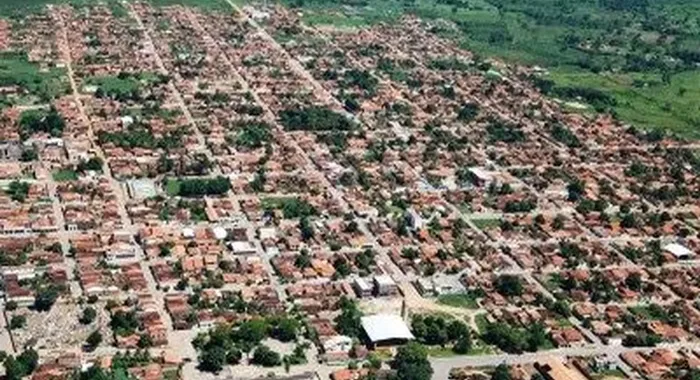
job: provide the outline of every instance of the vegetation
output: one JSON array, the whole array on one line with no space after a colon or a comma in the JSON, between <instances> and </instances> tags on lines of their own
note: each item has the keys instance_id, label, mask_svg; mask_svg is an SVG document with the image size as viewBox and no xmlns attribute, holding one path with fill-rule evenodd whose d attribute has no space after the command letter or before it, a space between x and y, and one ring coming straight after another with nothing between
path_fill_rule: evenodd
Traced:
<instances>
[{"instance_id":1,"label":"vegetation","mask_svg":"<svg viewBox=\"0 0 700 380\"><path fill-rule=\"evenodd\" d=\"M27 349L17 356L16 358L9 354L4 360L5 376L6 380L20 380L26 376L28 376L38 367L39 356L37 352L32 349Z\"/></svg>"},{"instance_id":2,"label":"vegetation","mask_svg":"<svg viewBox=\"0 0 700 380\"><path fill-rule=\"evenodd\" d=\"M427 345L437 345L441 346L452 345L452 350L457 353L462 354L468 353L472 347L471 331L465 323L457 320L448 320L441 316L427 315L429 316L415 315L412 320L411 325L411 329L418 341Z\"/></svg>"},{"instance_id":3,"label":"vegetation","mask_svg":"<svg viewBox=\"0 0 700 380\"><path fill-rule=\"evenodd\" d=\"M87 337L85 345L86 349L86 350L90 352L95 350L99 345L102 342L103 338L99 330L95 330Z\"/></svg>"},{"instance_id":4,"label":"vegetation","mask_svg":"<svg viewBox=\"0 0 700 380\"><path fill-rule=\"evenodd\" d=\"M134 334L139 327L140 323L134 311L127 312L125 311L116 311L111 317L110 326L116 335L123 336L128 336Z\"/></svg>"},{"instance_id":5,"label":"vegetation","mask_svg":"<svg viewBox=\"0 0 700 380\"><path fill-rule=\"evenodd\" d=\"M440 295L438 298L438 303L450 306L471 309L476 309L479 307L477 299L477 295L472 292L465 293L451 294Z\"/></svg>"},{"instance_id":6,"label":"vegetation","mask_svg":"<svg viewBox=\"0 0 700 380\"><path fill-rule=\"evenodd\" d=\"M7 190L5 190L6 194L9 195L12 200L19 202L24 202L29 192L30 184L25 182L17 181L16 180L11 182L8 186Z\"/></svg>"},{"instance_id":7,"label":"vegetation","mask_svg":"<svg viewBox=\"0 0 700 380\"><path fill-rule=\"evenodd\" d=\"M486 325L481 337L486 343L491 344L508 353L521 353L525 351L536 351L542 347L546 347L551 343L545 330L543 325L538 323L529 326L525 329L521 328L513 327L505 323L493 323Z\"/></svg>"},{"instance_id":8,"label":"vegetation","mask_svg":"<svg viewBox=\"0 0 700 380\"><path fill-rule=\"evenodd\" d=\"M496 120L492 120L487 127L486 130L489 136L490 142L498 142L511 143L522 142L526 140L525 134L520 127L514 125L504 121Z\"/></svg>"},{"instance_id":9,"label":"vegetation","mask_svg":"<svg viewBox=\"0 0 700 380\"><path fill-rule=\"evenodd\" d=\"M149 127L141 124L136 123L128 126L125 130L113 132L101 131L98 134L98 140L101 145L110 144L127 149L138 148L171 150L182 146L182 140L187 132L187 128L178 128L172 131L167 132L161 136L155 136Z\"/></svg>"},{"instance_id":10,"label":"vegetation","mask_svg":"<svg viewBox=\"0 0 700 380\"><path fill-rule=\"evenodd\" d=\"M362 316L362 313L355 302L348 298L342 297L339 301L339 305L341 313L335 318L336 328L340 334L346 335L352 337L359 337L361 332L361 324L360 320Z\"/></svg>"},{"instance_id":11,"label":"vegetation","mask_svg":"<svg viewBox=\"0 0 700 380\"><path fill-rule=\"evenodd\" d=\"M265 198L261 200L263 209L269 212L273 210L281 210L285 219L289 219L304 218L318 215L318 211L309 203L305 200L300 198Z\"/></svg>"},{"instance_id":12,"label":"vegetation","mask_svg":"<svg viewBox=\"0 0 700 380\"><path fill-rule=\"evenodd\" d=\"M64 69L52 67L47 70L42 70L38 64L30 63L25 52L18 52L6 51L0 53L0 87L18 86L26 94L37 99L39 103L45 103L69 91L67 77ZM45 2L47 0L28 0L23 2L13 1L9 1L0 3L0 16L9 12L11 7L16 6L22 6Z\"/></svg>"},{"instance_id":13,"label":"vegetation","mask_svg":"<svg viewBox=\"0 0 700 380\"><path fill-rule=\"evenodd\" d=\"M53 106L49 110L39 109L32 109L24 111L20 116L19 123L20 130L19 132L22 140L26 140L36 133L47 133L54 137L60 137L65 127L65 122L63 118Z\"/></svg>"},{"instance_id":14,"label":"vegetation","mask_svg":"<svg viewBox=\"0 0 700 380\"><path fill-rule=\"evenodd\" d=\"M233 141L238 148L255 149L260 148L267 143L271 142L272 136L269 125L262 123L250 123L243 126L243 127Z\"/></svg>"},{"instance_id":15,"label":"vegetation","mask_svg":"<svg viewBox=\"0 0 700 380\"><path fill-rule=\"evenodd\" d=\"M33 308L38 311L49 311L58 298L60 293L60 292L64 290L62 285L49 284L47 285L39 285L36 294L34 303Z\"/></svg>"},{"instance_id":16,"label":"vegetation","mask_svg":"<svg viewBox=\"0 0 700 380\"><path fill-rule=\"evenodd\" d=\"M149 73L137 73L121 72L115 76L101 76L88 78L86 81L87 85L96 86L95 96L99 98L108 98L124 102L129 101L138 101L143 100L141 93L144 88L154 85L167 83L170 79L168 76Z\"/></svg>"},{"instance_id":17,"label":"vegetation","mask_svg":"<svg viewBox=\"0 0 700 380\"><path fill-rule=\"evenodd\" d=\"M570 148L574 148L581 147L582 145L577 136L569 129L565 126L561 124L557 124L550 128L550 133L553 138L563 144Z\"/></svg>"},{"instance_id":18,"label":"vegetation","mask_svg":"<svg viewBox=\"0 0 700 380\"><path fill-rule=\"evenodd\" d=\"M241 359L243 353L248 353L254 350L251 360L252 363L266 367L280 365L283 357L260 343L268 336L284 342L295 341L300 332L301 327L297 320L284 316L272 316L265 318L256 318L245 321L237 325L219 325L207 333L199 334L192 343L199 352L199 361L201 370L215 373L221 370L225 364L237 364Z\"/></svg>"},{"instance_id":19,"label":"vegetation","mask_svg":"<svg viewBox=\"0 0 700 380\"><path fill-rule=\"evenodd\" d=\"M251 359L251 363L265 367L272 367L280 365L282 362L280 354L272 350L268 347L264 345L259 345L255 350Z\"/></svg>"},{"instance_id":20,"label":"vegetation","mask_svg":"<svg viewBox=\"0 0 700 380\"><path fill-rule=\"evenodd\" d=\"M206 195L219 195L224 194L229 191L231 186L229 180L225 177L219 176L215 178L195 178L169 179L165 180L167 193L172 196L193 197L200 197Z\"/></svg>"},{"instance_id":21,"label":"vegetation","mask_svg":"<svg viewBox=\"0 0 700 380\"><path fill-rule=\"evenodd\" d=\"M74 181L78 179L78 174L75 170L71 169L65 169L65 168L54 172L52 175L54 180L58 182L69 181Z\"/></svg>"},{"instance_id":22,"label":"vegetation","mask_svg":"<svg viewBox=\"0 0 700 380\"><path fill-rule=\"evenodd\" d=\"M280 122L287 130L292 131L304 130L315 131L343 131L350 130L354 128L353 122L343 115L324 107L311 106L312 107L283 110L280 114Z\"/></svg>"},{"instance_id":23,"label":"vegetation","mask_svg":"<svg viewBox=\"0 0 700 380\"><path fill-rule=\"evenodd\" d=\"M23 328L26 326L26 316L22 315L13 315L10 321L9 327L11 330Z\"/></svg>"},{"instance_id":24,"label":"vegetation","mask_svg":"<svg viewBox=\"0 0 700 380\"><path fill-rule=\"evenodd\" d=\"M519 276L513 275L500 275L494 282L494 286L497 291L502 295L507 297L518 296L523 295L523 286L522 281Z\"/></svg>"},{"instance_id":25,"label":"vegetation","mask_svg":"<svg viewBox=\"0 0 700 380\"><path fill-rule=\"evenodd\" d=\"M91 307L86 307L83 311L80 317L79 318L79 322L82 324L88 324L92 323L95 319L97 315L97 313L95 309Z\"/></svg>"},{"instance_id":26,"label":"vegetation","mask_svg":"<svg viewBox=\"0 0 700 380\"><path fill-rule=\"evenodd\" d=\"M396 372L396 378L399 380L428 380L432 378L433 370L427 357L427 350L421 345L415 342L412 342L400 347L392 363L392 367Z\"/></svg>"},{"instance_id":27,"label":"vegetation","mask_svg":"<svg viewBox=\"0 0 700 380\"><path fill-rule=\"evenodd\" d=\"M81 160L76 167L76 171L83 173L88 172L86 171L102 172L103 162L101 158L97 157L93 157L87 160Z\"/></svg>"}]
</instances>

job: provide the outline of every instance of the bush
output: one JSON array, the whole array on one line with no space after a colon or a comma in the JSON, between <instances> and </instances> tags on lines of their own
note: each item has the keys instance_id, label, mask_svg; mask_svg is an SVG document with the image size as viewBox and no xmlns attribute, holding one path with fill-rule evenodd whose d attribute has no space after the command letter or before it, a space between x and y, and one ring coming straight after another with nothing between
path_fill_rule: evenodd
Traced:
<instances>
[{"instance_id":1,"label":"bush","mask_svg":"<svg viewBox=\"0 0 700 380\"><path fill-rule=\"evenodd\" d=\"M87 351L93 351L99 346L103 339L103 338L99 330L95 330L90 334L86 340L86 347Z\"/></svg>"},{"instance_id":2,"label":"bush","mask_svg":"<svg viewBox=\"0 0 700 380\"><path fill-rule=\"evenodd\" d=\"M265 367L272 367L281 365L281 357L279 353L273 351L269 348L267 346L261 345L255 351L251 360L251 363Z\"/></svg>"},{"instance_id":3,"label":"bush","mask_svg":"<svg viewBox=\"0 0 700 380\"><path fill-rule=\"evenodd\" d=\"M26 317L23 315L16 315L11 318L9 326L11 330L18 329L22 328L26 326Z\"/></svg>"},{"instance_id":4,"label":"bush","mask_svg":"<svg viewBox=\"0 0 700 380\"><path fill-rule=\"evenodd\" d=\"M91 307L88 307L83 310L82 314L79 318L79 322L82 324L88 324L92 323L95 319L97 314L95 309Z\"/></svg>"},{"instance_id":5,"label":"bush","mask_svg":"<svg viewBox=\"0 0 700 380\"><path fill-rule=\"evenodd\" d=\"M226 362L226 352L224 348L215 346L203 351L199 358L199 369L206 372L219 372L223 367Z\"/></svg>"},{"instance_id":6,"label":"bush","mask_svg":"<svg viewBox=\"0 0 700 380\"><path fill-rule=\"evenodd\" d=\"M38 291L35 298L34 307L37 311L49 311L59 296L58 289L52 286L47 287Z\"/></svg>"}]
</instances>

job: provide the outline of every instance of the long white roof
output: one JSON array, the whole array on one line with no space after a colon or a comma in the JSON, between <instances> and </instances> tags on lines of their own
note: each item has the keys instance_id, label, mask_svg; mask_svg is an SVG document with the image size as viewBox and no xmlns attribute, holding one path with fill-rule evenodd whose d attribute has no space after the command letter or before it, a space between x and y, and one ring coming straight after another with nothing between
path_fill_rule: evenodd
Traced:
<instances>
[{"instance_id":1,"label":"long white roof","mask_svg":"<svg viewBox=\"0 0 700 380\"><path fill-rule=\"evenodd\" d=\"M673 254L674 256L678 257L691 256L695 256L694 252L682 245L676 243L672 243L665 246L664 245L664 250L669 252Z\"/></svg>"},{"instance_id":2,"label":"long white roof","mask_svg":"<svg viewBox=\"0 0 700 380\"><path fill-rule=\"evenodd\" d=\"M381 315L366 316L361 318L361 322L362 326L370 340L374 342L398 339L403 339L412 340L414 337L407 325L398 315L391 315L379 314Z\"/></svg>"}]
</instances>

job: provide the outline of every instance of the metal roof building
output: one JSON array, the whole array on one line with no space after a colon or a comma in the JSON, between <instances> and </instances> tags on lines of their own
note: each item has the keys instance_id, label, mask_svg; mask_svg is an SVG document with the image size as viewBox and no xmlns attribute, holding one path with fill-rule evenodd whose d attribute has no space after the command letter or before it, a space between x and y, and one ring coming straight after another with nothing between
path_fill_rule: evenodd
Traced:
<instances>
[{"instance_id":1,"label":"metal roof building","mask_svg":"<svg viewBox=\"0 0 700 380\"><path fill-rule=\"evenodd\" d=\"M369 339L373 344L390 341L402 341L415 339L409 328L403 320L402 318L396 315L374 315L361 318L361 324Z\"/></svg>"}]
</instances>

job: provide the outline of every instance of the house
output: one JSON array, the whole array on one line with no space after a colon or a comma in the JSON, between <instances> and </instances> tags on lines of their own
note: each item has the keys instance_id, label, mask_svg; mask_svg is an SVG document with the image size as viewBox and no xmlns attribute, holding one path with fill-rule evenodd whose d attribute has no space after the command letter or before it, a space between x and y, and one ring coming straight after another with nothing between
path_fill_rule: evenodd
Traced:
<instances>
[{"instance_id":1,"label":"house","mask_svg":"<svg viewBox=\"0 0 700 380\"><path fill-rule=\"evenodd\" d=\"M338 335L329 337L322 341L323 349L325 353L336 353L341 352L345 353L349 352L352 347L353 341L350 337L342 335Z\"/></svg>"},{"instance_id":2,"label":"house","mask_svg":"<svg viewBox=\"0 0 700 380\"><path fill-rule=\"evenodd\" d=\"M376 295L380 296L395 295L398 291L398 287L395 281L388 275L374 276L374 291Z\"/></svg>"},{"instance_id":3,"label":"house","mask_svg":"<svg viewBox=\"0 0 700 380\"><path fill-rule=\"evenodd\" d=\"M372 294L373 288L365 279L357 277L353 282L353 288L359 297L370 297Z\"/></svg>"},{"instance_id":4,"label":"house","mask_svg":"<svg viewBox=\"0 0 700 380\"><path fill-rule=\"evenodd\" d=\"M246 241L235 241L227 243L232 252L237 255L252 255L257 252L256 248L253 243Z\"/></svg>"},{"instance_id":5,"label":"house","mask_svg":"<svg viewBox=\"0 0 700 380\"><path fill-rule=\"evenodd\" d=\"M545 360L536 362L534 366L547 380L586 380L587 378L579 371L575 367L567 365L558 358L549 358Z\"/></svg>"}]
</instances>

